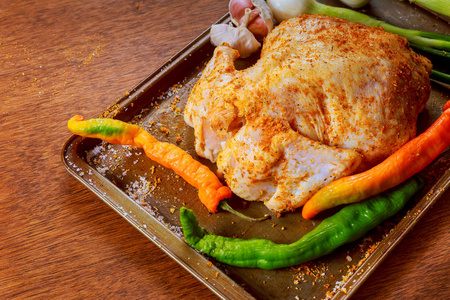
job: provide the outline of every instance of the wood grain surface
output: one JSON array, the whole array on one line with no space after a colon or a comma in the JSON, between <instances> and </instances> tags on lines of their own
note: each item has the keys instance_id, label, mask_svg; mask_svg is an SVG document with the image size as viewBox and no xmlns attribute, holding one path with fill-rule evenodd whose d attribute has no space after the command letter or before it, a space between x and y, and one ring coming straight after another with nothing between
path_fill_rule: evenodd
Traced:
<instances>
[{"instance_id":1,"label":"wood grain surface","mask_svg":"<svg viewBox=\"0 0 450 300\"><path fill-rule=\"evenodd\" d=\"M70 135L66 128L66 122L73 114L82 113L88 118L95 117L228 11L228 1L148 0L105 0L101 1L79 0L1 0L0 5L0 235L0 299L215 299L215 295L68 173L61 162L61 149ZM449 299L449 269L450 209L448 203L450 194L446 193L359 289L353 299Z\"/></svg>"}]
</instances>

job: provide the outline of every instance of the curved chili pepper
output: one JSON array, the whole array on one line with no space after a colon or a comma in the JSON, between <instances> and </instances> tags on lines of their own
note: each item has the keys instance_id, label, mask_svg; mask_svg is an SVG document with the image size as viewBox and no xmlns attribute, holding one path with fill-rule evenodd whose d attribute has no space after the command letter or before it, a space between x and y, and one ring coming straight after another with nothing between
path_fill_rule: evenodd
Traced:
<instances>
[{"instance_id":1,"label":"curved chili pepper","mask_svg":"<svg viewBox=\"0 0 450 300\"><path fill-rule=\"evenodd\" d=\"M273 269L291 266L312 260L330 253L342 245L355 241L380 224L400 211L411 197L424 186L422 179L413 177L396 189L389 192L384 195L378 195L366 201L346 206L334 215L325 219L314 229L292 244L277 244L269 240L255 238L246 240L215 235L211 234L199 226L195 214L190 210L184 207L180 208L180 219L186 241L194 248L212 257L220 262L239 267Z\"/></svg>"},{"instance_id":2,"label":"curved chili pepper","mask_svg":"<svg viewBox=\"0 0 450 300\"><path fill-rule=\"evenodd\" d=\"M424 132L404 145L385 160L371 169L361 173L344 177L332 182L321 189L308 200L304 206L302 212L302 216L306 219L310 219L322 211L339 205L357 202L378 194L391 188L403 182L423 169L443 152L450 144L450 104L449 100L444 106L444 111L440 117Z\"/></svg>"},{"instance_id":3,"label":"curved chili pepper","mask_svg":"<svg viewBox=\"0 0 450 300\"><path fill-rule=\"evenodd\" d=\"M191 156L183 150L175 145L157 140L149 133L141 127L117 120L113 119L93 119L84 121L83 116L77 115L68 120L68 128L73 133L85 137L98 138L104 141L115 144L137 146L135 147L143 148L147 156L158 163L173 170L190 184L199 190L199 198L209 211L216 212L219 202L223 199L231 197L232 193L229 187L223 186L217 177L209 168L197 161Z\"/></svg>"}]
</instances>

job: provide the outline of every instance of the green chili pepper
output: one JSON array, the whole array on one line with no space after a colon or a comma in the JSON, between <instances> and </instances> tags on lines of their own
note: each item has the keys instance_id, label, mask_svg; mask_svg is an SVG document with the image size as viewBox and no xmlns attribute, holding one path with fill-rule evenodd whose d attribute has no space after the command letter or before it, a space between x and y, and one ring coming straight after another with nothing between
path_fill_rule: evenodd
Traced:
<instances>
[{"instance_id":1,"label":"green chili pepper","mask_svg":"<svg viewBox=\"0 0 450 300\"><path fill-rule=\"evenodd\" d=\"M249 240L213 235L198 225L198 220L193 212L183 206L180 210L180 219L186 241L194 248L214 258L220 262L235 266L252 268L273 269L291 266L312 260L330 253L342 245L355 241L380 224L400 211L411 197L423 187L423 180L417 177L413 177L398 187L364 201L346 206L334 215L325 219L314 229L292 244L277 244L269 240L254 238Z\"/></svg>"}]
</instances>

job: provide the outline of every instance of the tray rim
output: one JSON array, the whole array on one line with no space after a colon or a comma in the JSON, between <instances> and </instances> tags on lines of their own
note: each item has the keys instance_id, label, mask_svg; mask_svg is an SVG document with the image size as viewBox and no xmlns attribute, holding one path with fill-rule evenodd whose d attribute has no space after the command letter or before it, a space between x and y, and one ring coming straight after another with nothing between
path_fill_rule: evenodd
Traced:
<instances>
[{"instance_id":1,"label":"tray rim","mask_svg":"<svg viewBox=\"0 0 450 300\"><path fill-rule=\"evenodd\" d=\"M120 206L103 192L83 179L76 171L74 171L65 158L68 149L73 145L80 142L86 138L73 135L65 143L62 152L62 161L64 166L68 172L116 212L120 215L134 227L191 274L206 286L221 299L256 299L213 264L209 266L210 272L208 272L210 276L204 276L203 268L198 264L190 264L178 254L169 249L169 245L160 238L154 232L159 232L163 231L173 236L173 240L178 239L177 246L181 247L181 250L192 255L188 258L197 257L197 263L201 263L202 266L207 266L208 259L192 248L173 232L172 232L152 216L148 215L148 218L152 218L154 222L140 222L132 215L141 214L148 214L145 210L128 197L124 192L106 179L105 182L109 182L108 187L123 195L123 198L127 198L129 207ZM94 176L104 177L93 168L87 166L89 165L81 160L78 163L91 170ZM217 272L221 273L219 277L211 276ZM161 231L155 230L153 233L150 228L156 228ZM228 288L231 286L237 291Z\"/></svg>"}]
</instances>

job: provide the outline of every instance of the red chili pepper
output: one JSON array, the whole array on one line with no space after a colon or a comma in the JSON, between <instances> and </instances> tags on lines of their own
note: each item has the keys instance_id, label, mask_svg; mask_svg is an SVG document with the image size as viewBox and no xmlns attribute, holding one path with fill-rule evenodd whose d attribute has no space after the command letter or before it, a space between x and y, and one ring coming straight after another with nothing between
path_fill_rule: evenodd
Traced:
<instances>
[{"instance_id":1,"label":"red chili pepper","mask_svg":"<svg viewBox=\"0 0 450 300\"><path fill-rule=\"evenodd\" d=\"M320 212L339 205L357 202L378 194L403 182L423 169L445 150L450 144L450 100L444 106L444 111L440 117L424 132L404 145L385 160L373 168L361 173L341 178L329 184L318 191L304 206L302 212L302 216L306 219L310 219Z\"/></svg>"},{"instance_id":2,"label":"red chili pepper","mask_svg":"<svg viewBox=\"0 0 450 300\"><path fill-rule=\"evenodd\" d=\"M68 123L69 130L75 134L86 137L98 138L110 143L135 146L143 149L148 157L162 165L173 170L190 184L199 190L199 197L202 203L212 212L217 212L217 206L222 199L231 197L232 192L229 187L223 186L217 177L209 168L197 161L191 156L183 150L175 145L157 140L149 133L141 127L113 119L93 119L85 121L82 116L77 115L71 118Z\"/></svg>"}]
</instances>

